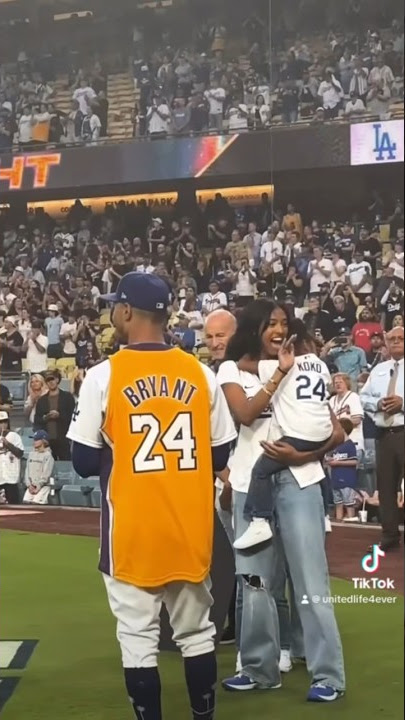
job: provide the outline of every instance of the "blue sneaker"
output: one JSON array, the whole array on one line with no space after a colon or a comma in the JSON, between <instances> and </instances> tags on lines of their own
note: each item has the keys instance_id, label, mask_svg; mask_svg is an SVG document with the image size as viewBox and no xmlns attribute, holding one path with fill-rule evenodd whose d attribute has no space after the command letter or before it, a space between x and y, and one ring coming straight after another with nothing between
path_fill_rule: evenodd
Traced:
<instances>
[{"instance_id":1,"label":"blue sneaker","mask_svg":"<svg viewBox=\"0 0 405 720\"><path fill-rule=\"evenodd\" d=\"M222 687L227 691L233 692L240 691L249 691L257 689L260 689L260 685L255 681L242 673L237 673L234 677L228 678L222 681ZM271 688L262 688L272 690L281 688L281 683Z\"/></svg>"},{"instance_id":2,"label":"blue sneaker","mask_svg":"<svg viewBox=\"0 0 405 720\"><path fill-rule=\"evenodd\" d=\"M237 673L235 676L226 679L222 681L222 686L225 690L233 692L234 691L247 691L256 689L259 686L256 682L247 676L241 673Z\"/></svg>"},{"instance_id":3,"label":"blue sneaker","mask_svg":"<svg viewBox=\"0 0 405 720\"><path fill-rule=\"evenodd\" d=\"M311 687L307 697L308 702L320 703L325 702L333 702L341 698L344 694L343 692L336 689L330 686L323 685L322 683L317 683Z\"/></svg>"}]
</instances>

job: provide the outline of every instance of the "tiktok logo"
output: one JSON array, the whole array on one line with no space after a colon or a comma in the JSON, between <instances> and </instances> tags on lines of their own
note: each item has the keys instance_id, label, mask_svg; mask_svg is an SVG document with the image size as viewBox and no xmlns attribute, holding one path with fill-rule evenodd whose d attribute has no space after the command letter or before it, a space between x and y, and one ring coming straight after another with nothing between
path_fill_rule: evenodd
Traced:
<instances>
[{"instance_id":1,"label":"tiktok logo","mask_svg":"<svg viewBox=\"0 0 405 720\"><path fill-rule=\"evenodd\" d=\"M397 144L391 141L390 135L388 131L382 132L382 123L376 123L373 125L375 134L375 146L373 151L378 162L393 161L397 159Z\"/></svg>"},{"instance_id":2,"label":"tiktok logo","mask_svg":"<svg viewBox=\"0 0 405 720\"><path fill-rule=\"evenodd\" d=\"M362 560L362 567L364 571L370 574L377 572L380 566L380 558L384 558L386 554L379 546L374 544L373 547L372 553L364 556Z\"/></svg>"}]
</instances>

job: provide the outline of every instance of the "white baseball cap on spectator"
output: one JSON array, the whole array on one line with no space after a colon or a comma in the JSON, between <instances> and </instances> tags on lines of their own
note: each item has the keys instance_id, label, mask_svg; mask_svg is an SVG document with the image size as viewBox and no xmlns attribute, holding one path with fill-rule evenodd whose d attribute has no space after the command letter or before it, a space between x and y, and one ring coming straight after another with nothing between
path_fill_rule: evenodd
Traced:
<instances>
[{"instance_id":1,"label":"white baseball cap on spectator","mask_svg":"<svg viewBox=\"0 0 405 720\"><path fill-rule=\"evenodd\" d=\"M152 218L152 222L155 223L162 225L163 223L161 218Z\"/></svg>"},{"instance_id":2,"label":"white baseball cap on spectator","mask_svg":"<svg viewBox=\"0 0 405 720\"><path fill-rule=\"evenodd\" d=\"M5 411L0 411L0 422L3 422L9 420L9 414Z\"/></svg>"},{"instance_id":3,"label":"white baseball cap on spectator","mask_svg":"<svg viewBox=\"0 0 405 720\"><path fill-rule=\"evenodd\" d=\"M12 103L8 101L4 101L2 104L2 108L8 110L11 114L13 110Z\"/></svg>"},{"instance_id":4,"label":"white baseball cap on spectator","mask_svg":"<svg viewBox=\"0 0 405 720\"><path fill-rule=\"evenodd\" d=\"M55 304L50 304L48 307L48 311L51 312L59 312L58 306Z\"/></svg>"},{"instance_id":5,"label":"white baseball cap on spectator","mask_svg":"<svg viewBox=\"0 0 405 720\"><path fill-rule=\"evenodd\" d=\"M24 270L21 266L17 266L15 269L15 273L16 272L24 274Z\"/></svg>"}]
</instances>

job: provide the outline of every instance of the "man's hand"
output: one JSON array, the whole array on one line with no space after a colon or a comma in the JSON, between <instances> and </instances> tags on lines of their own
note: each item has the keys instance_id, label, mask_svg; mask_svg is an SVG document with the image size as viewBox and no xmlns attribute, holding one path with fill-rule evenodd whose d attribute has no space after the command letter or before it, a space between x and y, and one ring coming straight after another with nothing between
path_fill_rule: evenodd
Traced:
<instances>
[{"instance_id":1,"label":"man's hand","mask_svg":"<svg viewBox=\"0 0 405 720\"><path fill-rule=\"evenodd\" d=\"M387 397L382 400L382 409L384 413L391 415L401 412L403 409L403 401L401 397L393 395Z\"/></svg>"},{"instance_id":2,"label":"man's hand","mask_svg":"<svg viewBox=\"0 0 405 720\"><path fill-rule=\"evenodd\" d=\"M221 510L232 513L232 487L229 481L225 482L219 499Z\"/></svg>"},{"instance_id":3,"label":"man's hand","mask_svg":"<svg viewBox=\"0 0 405 720\"><path fill-rule=\"evenodd\" d=\"M299 466L307 463L308 462L305 457L291 446L283 442L269 443L263 440L260 444L265 454L270 457L270 458L279 462L287 467L292 466Z\"/></svg>"},{"instance_id":4,"label":"man's hand","mask_svg":"<svg viewBox=\"0 0 405 720\"><path fill-rule=\"evenodd\" d=\"M52 410L48 413L47 418L52 420L56 420L60 417L60 413L56 410Z\"/></svg>"},{"instance_id":5,"label":"man's hand","mask_svg":"<svg viewBox=\"0 0 405 720\"><path fill-rule=\"evenodd\" d=\"M29 489L29 491L32 495L36 495L38 493L39 489L36 485L31 484L28 489Z\"/></svg>"}]
</instances>

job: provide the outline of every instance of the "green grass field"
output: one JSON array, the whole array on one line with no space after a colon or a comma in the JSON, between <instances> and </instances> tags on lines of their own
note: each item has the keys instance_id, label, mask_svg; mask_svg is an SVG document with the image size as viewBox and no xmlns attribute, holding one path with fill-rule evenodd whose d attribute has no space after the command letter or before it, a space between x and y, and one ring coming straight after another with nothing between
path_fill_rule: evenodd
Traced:
<instances>
[{"instance_id":1,"label":"green grass field","mask_svg":"<svg viewBox=\"0 0 405 720\"><path fill-rule=\"evenodd\" d=\"M39 643L26 669L2 674L22 676L19 686L1 714L2 720L134 720L124 693L114 623L109 613L102 582L96 569L98 544L95 539L2 531L1 537L0 639L38 639ZM354 720L358 718L396 720L403 716L403 602L398 600L397 605L339 606L337 612L344 642L348 680L348 692L346 698L331 706L315 706L304 703L308 680L305 668L299 665L286 677L282 691L235 694L218 693L217 720L230 720L237 715L248 720L283 720L336 717ZM189 720L180 657L165 653L161 658L161 670L164 689L165 718L169 720ZM232 650L219 651L220 677L232 674L234 667L234 654ZM335 580L333 590L335 594L353 594L349 582Z\"/></svg>"}]
</instances>

